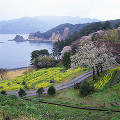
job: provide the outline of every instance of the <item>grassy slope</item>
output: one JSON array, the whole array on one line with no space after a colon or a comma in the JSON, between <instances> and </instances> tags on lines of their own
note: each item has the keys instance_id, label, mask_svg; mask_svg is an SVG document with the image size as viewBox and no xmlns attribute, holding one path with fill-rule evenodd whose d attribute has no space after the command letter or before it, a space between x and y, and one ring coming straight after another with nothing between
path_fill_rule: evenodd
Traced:
<instances>
[{"instance_id":1,"label":"grassy slope","mask_svg":"<svg viewBox=\"0 0 120 120\"><path fill-rule=\"evenodd\" d=\"M95 106L99 106L112 107L110 104L112 102L119 102L120 105L120 92L118 92L118 88L120 88L120 82L118 83L115 82L119 79L115 77L115 74L113 74L113 76L106 86L105 85L105 89L102 90L91 95L87 95L89 96L83 98L79 96L79 90L77 90L73 88L69 88L64 90L58 91L57 90L57 95L56 93L55 97L49 97L49 95L47 94L42 95L41 97L45 99L53 100L57 99L55 100L65 101L74 102L81 103L87 105ZM96 78L98 79L94 81L96 82L97 81L102 78L103 78L104 74L105 76L106 71L104 71L100 76L100 77ZM87 82L92 83L90 84L95 83L93 82L92 81L92 77L91 77L87 79ZM113 83L112 87L110 83L113 82L113 78L114 80L114 85ZM117 76L119 75L120 77L120 70L117 75ZM118 95L119 93L119 97Z\"/></svg>"},{"instance_id":2,"label":"grassy slope","mask_svg":"<svg viewBox=\"0 0 120 120\"><path fill-rule=\"evenodd\" d=\"M37 103L35 98L33 101L27 101L19 99L15 100L11 99L7 97L5 98L6 100L4 101L3 99L0 104L0 118L4 117L3 116L3 110L6 117L6 115L8 115L15 120L22 120L20 119L25 118L29 120L31 119L34 120L34 119L39 120L75 120L73 119L84 120L88 119L91 120L112 120L110 119L115 118L115 120L117 120L117 118L120 118L120 114L119 113L109 112L91 111L86 110L82 110L71 108L70 108L59 106L54 105ZM1 107L1 106L5 106L3 107Z\"/></svg>"},{"instance_id":3,"label":"grassy slope","mask_svg":"<svg viewBox=\"0 0 120 120\"><path fill-rule=\"evenodd\" d=\"M81 110L63 107L59 106L44 104L39 103L35 102L40 98L36 97L32 97L33 99L34 100L30 102L18 99L19 100L14 101L8 98L0 102L0 118L2 118L3 114L2 106L4 106L5 115L9 115L10 117L15 119L18 120L26 119L39 120L41 119L46 120L53 120L57 119L62 120L60 119L69 120L75 119L86 120L84 119L95 120L97 119L102 120L119 120L120 118L120 113L108 112L89 111L85 110ZM113 109L119 109L120 111L120 106L119 108L116 104L113 108L110 103L112 102L112 103L116 102L120 104L120 100L117 95L117 90L120 86L120 82L119 84L114 85L114 87L108 88L103 91L96 93L93 94L83 98L79 96L79 91L72 88L70 88L63 90L57 91L56 95L53 97L51 97L47 94L42 95L41 97L44 101L45 100L56 102L59 102L65 104L69 104L87 106L92 106L109 107ZM92 78L89 78L87 81L91 83L92 83ZM104 76L105 72L102 73L102 74L97 80ZM69 79L70 78L65 78L67 79L63 81L68 81ZM74 77L74 75L72 76L71 74L71 77Z\"/></svg>"}]
</instances>

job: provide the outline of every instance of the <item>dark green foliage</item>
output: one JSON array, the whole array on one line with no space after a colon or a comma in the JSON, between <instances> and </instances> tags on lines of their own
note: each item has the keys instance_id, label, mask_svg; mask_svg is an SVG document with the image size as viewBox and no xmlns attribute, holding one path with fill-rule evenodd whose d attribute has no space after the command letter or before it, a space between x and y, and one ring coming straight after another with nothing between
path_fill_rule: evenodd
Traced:
<instances>
[{"instance_id":1,"label":"dark green foliage","mask_svg":"<svg viewBox=\"0 0 120 120\"><path fill-rule=\"evenodd\" d=\"M70 68L71 61L70 57L71 53L67 52L65 53L64 54L64 55L62 59L62 63L65 68L66 66L66 69Z\"/></svg>"},{"instance_id":2,"label":"dark green foliage","mask_svg":"<svg viewBox=\"0 0 120 120\"><path fill-rule=\"evenodd\" d=\"M22 85L25 85L27 83L24 81L23 80Z\"/></svg>"},{"instance_id":3,"label":"dark green foliage","mask_svg":"<svg viewBox=\"0 0 120 120\"><path fill-rule=\"evenodd\" d=\"M31 54L31 60L35 59L36 58L39 56L39 50L34 50Z\"/></svg>"},{"instance_id":4,"label":"dark green foliage","mask_svg":"<svg viewBox=\"0 0 120 120\"><path fill-rule=\"evenodd\" d=\"M22 97L26 95L25 90L24 91L21 87L18 93L20 97Z\"/></svg>"},{"instance_id":5,"label":"dark green foliage","mask_svg":"<svg viewBox=\"0 0 120 120\"><path fill-rule=\"evenodd\" d=\"M44 91L43 87L40 88L35 92L38 93L39 97Z\"/></svg>"},{"instance_id":6,"label":"dark green foliage","mask_svg":"<svg viewBox=\"0 0 120 120\"><path fill-rule=\"evenodd\" d=\"M18 100L18 97L15 95L14 95L10 94L12 95L7 95L6 97L13 100Z\"/></svg>"},{"instance_id":7,"label":"dark green foliage","mask_svg":"<svg viewBox=\"0 0 120 120\"><path fill-rule=\"evenodd\" d=\"M80 87L80 84L82 83L78 83L78 82L74 84L74 88L77 89L81 88Z\"/></svg>"},{"instance_id":8,"label":"dark green foliage","mask_svg":"<svg viewBox=\"0 0 120 120\"><path fill-rule=\"evenodd\" d=\"M104 30L111 29L112 28L110 23L111 22L107 21L103 23L103 28Z\"/></svg>"},{"instance_id":9,"label":"dark green foliage","mask_svg":"<svg viewBox=\"0 0 120 120\"><path fill-rule=\"evenodd\" d=\"M49 53L47 49L42 49L39 51L39 55L42 56L49 56Z\"/></svg>"},{"instance_id":10,"label":"dark green foliage","mask_svg":"<svg viewBox=\"0 0 120 120\"><path fill-rule=\"evenodd\" d=\"M93 77L93 80L96 80L96 77L94 73L92 77Z\"/></svg>"},{"instance_id":11,"label":"dark green foliage","mask_svg":"<svg viewBox=\"0 0 120 120\"><path fill-rule=\"evenodd\" d=\"M119 22L113 27L116 28L120 27L120 22Z\"/></svg>"},{"instance_id":12,"label":"dark green foliage","mask_svg":"<svg viewBox=\"0 0 120 120\"><path fill-rule=\"evenodd\" d=\"M3 90L2 89L1 94L6 95L6 91Z\"/></svg>"},{"instance_id":13,"label":"dark green foliage","mask_svg":"<svg viewBox=\"0 0 120 120\"><path fill-rule=\"evenodd\" d=\"M31 63L32 61L33 60L38 57L41 56L49 56L50 55L47 49L43 49L39 50L34 50L31 54Z\"/></svg>"},{"instance_id":14,"label":"dark green foliage","mask_svg":"<svg viewBox=\"0 0 120 120\"><path fill-rule=\"evenodd\" d=\"M53 56L57 58L58 61L59 58L62 50L65 45L64 46L64 41L63 40L59 41L59 40L53 44L53 47L52 52Z\"/></svg>"},{"instance_id":15,"label":"dark green foliage","mask_svg":"<svg viewBox=\"0 0 120 120\"><path fill-rule=\"evenodd\" d=\"M0 102L5 99L5 96L2 94L0 94Z\"/></svg>"},{"instance_id":16,"label":"dark green foliage","mask_svg":"<svg viewBox=\"0 0 120 120\"><path fill-rule=\"evenodd\" d=\"M34 58L33 64L35 67L39 69L44 68L55 67L57 63L57 60L56 59L52 57L44 56L43 57L41 56L39 57L35 59Z\"/></svg>"},{"instance_id":17,"label":"dark green foliage","mask_svg":"<svg viewBox=\"0 0 120 120\"><path fill-rule=\"evenodd\" d=\"M79 88L80 92L80 94L83 98L84 97L88 95L94 93L92 92L96 92L95 91L94 87L89 84L89 83L85 81L86 82L82 82L81 86L80 84L80 90Z\"/></svg>"},{"instance_id":18,"label":"dark green foliage","mask_svg":"<svg viewBox=\"0 0 120 120\"><path fill-rule=\"evenodd\" d=\"M56 92L56 90L54 86L50 86L48 89L48 91L47 91L49 95L54 95Z\"/></svg>"}]
</instances>

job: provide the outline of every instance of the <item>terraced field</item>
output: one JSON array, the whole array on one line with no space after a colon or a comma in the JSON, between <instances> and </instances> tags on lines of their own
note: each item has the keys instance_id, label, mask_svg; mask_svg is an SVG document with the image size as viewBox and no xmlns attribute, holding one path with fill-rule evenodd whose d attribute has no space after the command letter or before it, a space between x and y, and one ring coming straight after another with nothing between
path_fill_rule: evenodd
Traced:
<instances>
[{"instance_id":1,"label":"terraced field","mask_svg":"<svg viewBox=\"0 0 120 120\"><path fill-rule=\"evenodd\" d=\"M4 80L0 81L0 92L1 90L12 91L19 90L20 88L29 89L37 89L41 87L46 87L51 85L50 82L50 80L54 80L57 84L58 83L67 77L71 76L70 75L79 71L81 71L85 68L80 68L80 67L74 70L73 71L69 69L67 70L66 70L62 67L52 67L54 68L43 69L37 70L39 71L32 72L22 76L12 79L8 80Z\"/></svg>"}]
</instances>

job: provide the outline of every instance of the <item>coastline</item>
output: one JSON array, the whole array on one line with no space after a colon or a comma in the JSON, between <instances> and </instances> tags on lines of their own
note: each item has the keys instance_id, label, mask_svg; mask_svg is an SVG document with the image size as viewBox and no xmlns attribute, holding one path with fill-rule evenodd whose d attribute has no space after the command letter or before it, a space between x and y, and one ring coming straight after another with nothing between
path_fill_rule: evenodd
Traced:
<instances>
[{"instance_id":1,"label":"coastline","mask_svg":"<svg viewBox=\"0 0 120 120\"><path fill-rule=\"evenodd\" d=\"M27 67L22 67L16 68L12 68L6 69L9 71L13 71L25 69L30 68L34 67L33 66L29 66Z\"/></svg>"}]
</instances>

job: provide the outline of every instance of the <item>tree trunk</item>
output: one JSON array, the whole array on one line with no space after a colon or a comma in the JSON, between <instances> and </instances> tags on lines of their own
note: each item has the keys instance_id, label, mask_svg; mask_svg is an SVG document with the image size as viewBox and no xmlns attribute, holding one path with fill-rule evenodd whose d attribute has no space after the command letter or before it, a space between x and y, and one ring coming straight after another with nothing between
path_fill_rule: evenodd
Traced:
<instances>
[{"instance_id":1,"label":"tree trunk","mask_svg":"<svg viewBox=\"0 0 120 120\"><path fill-rule=\"evenodd\" d=\"M101 67L101 74L103 71L102 72L103 67L101 65L100 69Z\"/></svg>"},{"instance_id":2,"label":"tree trunk","mask_svg":"<svg viewBox=\"0 0 120 120\"><path fill-rule=\"evenodd\" d=\"M94 67L92 67L93 69L93 75L95 75L95 71Z\"/></svg>"},{"instance_id":3,"label":"tree trunk","mask_svg":"<svg viewBox=\"0 0 120 120\"><path fill-rule=\"evenodd\" d=\"M95 77L95 71L94 67L92 67L93 69L93 80L97 79Z\"/></svg>"},{"instance_id":4,"label":"tree trunk","mask_svg":"<svg viewBox=\"0 0 120 120\"><path fill-rule=\"evenodd\" d=\"M100 76L99 74L99 70L98 66L96 66L97 70L97 75Z\"/></svg>"}]
</instances>

